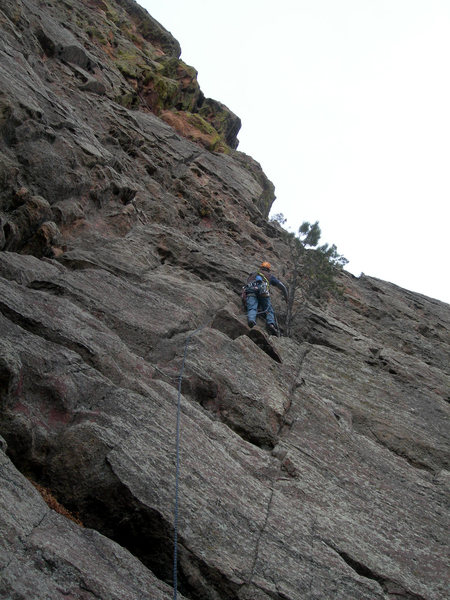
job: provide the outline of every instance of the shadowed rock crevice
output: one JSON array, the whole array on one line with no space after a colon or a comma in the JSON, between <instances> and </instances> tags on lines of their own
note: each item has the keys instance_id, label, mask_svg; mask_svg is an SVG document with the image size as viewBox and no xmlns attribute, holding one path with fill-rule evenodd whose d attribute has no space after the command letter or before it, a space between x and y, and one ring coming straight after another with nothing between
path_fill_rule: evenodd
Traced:
<instances>
[{"instance_id":1,"label":"shadowed rock crevice","mask_svg":"<svg viewBox=\"0 0 450 600\"><path fill-rule=\"evenodd\" d=\"M96 481L91 481L89 485L90 489L85 488L87 482L81 482L79 487L73 485L77 478L77 471L66 470L65 477L55 481L54 475L49 469L49 463L38 466L32 461L28 462L27 456L17 454L18 445L12 439L11 457L19 470L50 489L57 500L80 518L86 528L93 529L127 549L152 571L160 579L171 584L173 573L173 524L169 522L156 510L140 502L131 493L128 488L117 479L111 469L107 468L98 473ZM52 481L55 488L51 489Z\"/></svg>"},{"instance_id":2,"label":"shadowed rock crevice","mask_svg":"<svg viewBox=\"0 0 450 600\"><path fill-rule=\"evenodd\" d=\"M440 461L438 457L437 466L433 467L425 462L421 462L420 459L410 455L404 450L395 445L395 440L386 440L382 438L378 432L371 431L373 438L382 446L397 456L406 461L411 466L417 469L425 471L435 475L442 467L448 467L448 462L444 463L444 465L439 465ZM430 455L424 450L424 454Z\"/></svg>"},{"instance_id":3,"label":"shadowed rock crevice","mask_svg":"<svg viewBox=\"0 0 450 600\"><path fill-rule=\"evenodd\" d=\"M149 568L160 579L168 583L172 583L173 547L173 524L167 522L159 512L139 502L129 491L126 487L117 482L107 487L99 486L94 497L90 495L82 499L78 513L86 526L95 529L107 537L115 541L128 550Z\"/></svg>"},{"instance_id":4,"label":"shadowed rock crevice","mask_svg":"<svg viewBox=\"0 0 450 600\"><path fill-rule=\"evenodd\" d=\"M211 415L214 420L218 420L225 424L235 433L244 440L264 450L271 450L277 442L277 438L267 433L263 425L258 426L256 425L250 427L243 422L242 415L239 405L244 402L251 402L251 399L246 400L237 394L233 395L230 391L225 390L221 384L211 379L207 378L203 379L197 375L192 375L187 372L183 379L181 388L183 395L198 403ZM177 379L173 378L171 383L175 386L178 385ZM230 416L230 408L232 412Z\"/></svg>"},{"instance_id":5,"label":"shadowed rock crevice","mask_svg":"<svg viewBox=\"0 0 450 600\"><path fill-rule=\"evenodd\" d=\"M246 324L243 316L239 318L236 314L226 309L222 309L216 313L212 321L211 327L220 331L232 339L236 339L242 335L246 335L271 358L278 363L283 363L280 354L271 342L269 335L264 333L259 328L249 329Z\"/></svg>"},{"instance_id":6,"label":"shadowed rock crevice","mask_svg":"<svg viewBox=\"0 0 450 600\"><path fill-rule=\"evenodd\" d=\"M301 339L313 345L324 346L338 352L346 353L345 345L341 341L341 335L344 334L344 339L348 334L342 330L334 323L332 323L324 316L308 310L300 321ZM337 343L339 340L342 344Z\"/></svg>"},{"instance_id":7,"label":"shadowed rock crevice","mask_svg":"<svg viewBox=\"0 0 450 600\"><path fill-rule=\"evenodd\" d=\"M93 483L92 492L82 497L79 490L74 498L68 490L61 487L61 482L57 483L59 490L54 492L54 497L67 505L70 509L83 523L85 527L96 531L119 544L142 562L160 580L172 586L173 572L173 524L167 522L161 514L137 500L123 484L116 480L112 472ZM37 479L35 465L28 464L17 456L20 469ZM44 558L48 563L47 567L51 572L56 571L63 565L55 564L53 557ZM39 477L46 483L52 479L52 475L44 470L40 470ZM76 480L77 473L66 472L66 480ZM35 529L39 528L44 520L51 515L45 513L40 521L35 525ZM101 597L87 587L83 587L97 597ZM196 594L185 596L189 598L198 598ZM185 578L181 572L181 582Z\"/></svg>"},{"instance_id":8,"label":"shadowed rock crevice","mask_svg":"<svg viewBox=\"0 0 450 600\"><path fill-rule=\"evenodd\" d=\"M4 402L8 395L20 371L20 362L14 354L8 354L7 351L3 350L4 354L0 355L0 399Z\"/></svg>"},{"instance_id":9,"label":"shadowed rock crevice","mask_svg":"<svg viewBox=\"0 0 450 600\"><path fill-rule=\"evenodd\" d=\"M262 332L257 329L252 329L248 334L251 340L260 348L271 358L278 363L283 363L280 355L270 341L268 335L263 334Z\"/></svg>"},{"instance_id":10,"label":"shadowed rock crevice","mask_svg":"<svg viewBox=\"0 0 450 600\"><path fill-rule=\"evenodd\" d=\"M376 581L381 587L389 600L426 600L423 596L409 592L409 591L399 584L373 571L371 568L352 557L346 552L333 548L346 563L350 567L360 576Z\"/></svg>"},{"instance_id":11,"label":"shadowed rock crevice","mask_svg":"<svg viewBox=\"0 0 450 600\"><path fill-rule=\"evenodd\" d=\"M179 546L179 590L185 597L191 600L204 600L205 598L217 600L240 600L240 596L239 592L241 584L240 580L232 581L227 577L217 568L204 562L197 556L188 551L181 542Z\"/></svg>"},{"instance_id":12,"label":"shadowed rock crevice","mask_svg":"<svg viewBox=\"0 0 450 600\"><path fill-rule=\"evenodd\" d=\"M37 465L24 454L16 454L19 447L15 440L11 439L11 444L14 450L11 456L17 468L49 488L53 480L57 488L52 490L55 498L62 503L83 522L84 527L94 530L119 544L142 562L160 580L172 586L173 578L173 553L174 537L173 522L158 511L142 502L117 477L106 455L104 463L93 469L94 480L88 481L81 481L76 484L77 468L72 471L64 466L64 478L50 470L51 454L45 464ZM178 589L180 594L191 600L201 600L207 597L219 600L239 600L242 583L238 578L233 582L218 568L201 560L200 556L190 550L188 541L179 536L178 543ZM48 566L50 571L59 569L50 556ZM41 521L35 525L36 529L48 515L44 514Z\"/></svg>"},{"instance_id":13,"label":"shadowed rock crevice","mask_svg":"<svg viewBox=\"0 0 450 600\"><path fill-rule=\"evenodd\" d=\"M160 580L171 586L173 581L173 559L174 531L171 511L168 518L159 511L143 502L117 477L106 453L103 458L96 457L96 463L85 479L79 479L80 472L77 465L61 464L54 471L54 466L58 464L58 451L56 446L40 449L41 458L38 462L32 457L40 451L36 447L32 449L33 441L18 433L10 438L10 457L20 472L50 489L55 498L82 521L84 527L94 530L126 549L141 562ZM201 600L206 597L221 600L239 600L240 581L231 581L217 568L204 561L189 549L189 543L180 536L178 542L178 589L181 596L193 600ZM51 574L64 566L50 556L43 558L46 563L45 570ZM44 513L40 521L33 526L35 530L50 514Z\"/></svg>"},{"instance_id":14,"label":"shadowed rock crevice","mask_svg":"<svg viewBox=\"0 0 450 600\"><path fill-rule=\"evenodd\" d=\"M379 575L375 573L367 566L358 561L353 558L347 553L343 551L333 548L346 563L357 573L362 576L375 581L379 583L383 587L385 579Z\"/></svg>"},{"instance_id":15,"label":"shadowed rock crevice","mask_svg":"<svg viewBox=\"0 0 450 600\"><path fill-rule=\"evenodd\" d=\"M63 286L51 281L44 281L34 280L27 284L27 288L39 291L44 291L52 294L56 296L62 296L67 295L67 291Z\"/></svg>"},{"instance_id":16,"label":"shadowed rock crevice","mask_svg":"<svg viewBox=\"0 0 450 600\"><path fill-rule=\"evenodd\" d=\"M47 329L42 323L26 317L22 314L15 311L0 301L0 312L13 323L28 331L33 334L41 337L45 340L72 350L80 355L87 364L96 367L96 363L94 353L90 351L87 347L68 339L52 330Z\"/></svg>"}]
</instances>

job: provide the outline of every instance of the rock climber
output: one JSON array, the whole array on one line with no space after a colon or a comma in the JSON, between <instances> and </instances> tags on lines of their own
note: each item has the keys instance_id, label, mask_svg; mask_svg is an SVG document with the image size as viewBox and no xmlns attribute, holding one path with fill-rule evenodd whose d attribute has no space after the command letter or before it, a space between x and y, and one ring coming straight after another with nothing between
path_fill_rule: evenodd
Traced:
<instances>
[{"instance_id":1,"label":"rock climber","mask_svg":"<svg viewBox=\"0 0 450 600\"><path fill-rule=\"evenodd\" d=\"M258 270L250 274L244 287L244 295L246 304L248 324L250 328L254 327L256 323L256 319L258 315L265 317L267 331L272 335L278 335L278 330L275 319L274 311L270 299L270 286L273 285L280 289L286 302L288 300L288 294L286 286L273 275L271 273L271 264L265 260L260 266Z\"/></svg>"}]
</instances>

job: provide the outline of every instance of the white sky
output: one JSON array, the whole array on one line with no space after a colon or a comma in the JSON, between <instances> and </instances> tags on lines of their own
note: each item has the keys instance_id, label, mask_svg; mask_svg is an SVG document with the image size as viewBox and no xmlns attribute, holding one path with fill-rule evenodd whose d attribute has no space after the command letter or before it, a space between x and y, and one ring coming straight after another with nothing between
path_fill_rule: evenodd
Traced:
<instances>
[{"instance_id":1,"label":"white sky","mask_svg":"<svg viewBox=\"0 0 450 600\"><path fill-rule=\"evenodd\" d=\"M221 101L242 119L239 149L255 158L275 185L277 198L271 213L284 213L290 230L297 230L302 221L320 221L323 242L334 243L349 261L346 269L358 276L361 272L450 303L449 253L450 147L450 0L248 0L138 0L181 44L183 61L197 69L199 83L205 96Z\"/></svg>"}]
</instances>

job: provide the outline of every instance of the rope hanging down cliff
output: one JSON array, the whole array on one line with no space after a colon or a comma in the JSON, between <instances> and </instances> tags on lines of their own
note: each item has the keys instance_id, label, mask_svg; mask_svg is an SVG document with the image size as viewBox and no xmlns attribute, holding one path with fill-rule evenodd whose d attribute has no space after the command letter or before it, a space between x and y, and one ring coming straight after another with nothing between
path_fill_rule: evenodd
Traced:
<instances>
[{"instance_id":1,"label":"rope hanging down cliff","mask_svg":"<svg viewBox=\"0 0 450 600\"><path fill-rule=\"evenodd\" d=\"M174 515L174 537L173 560L173 600L177 600L178 576L178 530L179 508L179 490L180 468L180 429L181 407L181 391L184 372L188 348L191 338L202 330L211 325L212 321L210 320L189 334L185 343L183 357L178 380L177 406L176 421L176 449L175 453L176 457L175 488ZM261 311L262 315L266 311Z\"/></svg>"},{"instance_id":2,"label":"rope hanging down cliff","mask_svg":"<svg viewBox=\"0 0 450 600\"><path fill-rule=\"evenodd\" d=\"M181 406L181 389L185 365L188 347L190 341L193 336L211 324L211 321L194 330L187 338L185 344L183 358L178 381L177 409L176 422L176 462L175 485L174 521L174 540L173 563L173 599L177 600L177 594L178 580L177 576L178 550L178 527L179 505L179 488L180 466L180 428Z\"/></svg>"}]
</instances>

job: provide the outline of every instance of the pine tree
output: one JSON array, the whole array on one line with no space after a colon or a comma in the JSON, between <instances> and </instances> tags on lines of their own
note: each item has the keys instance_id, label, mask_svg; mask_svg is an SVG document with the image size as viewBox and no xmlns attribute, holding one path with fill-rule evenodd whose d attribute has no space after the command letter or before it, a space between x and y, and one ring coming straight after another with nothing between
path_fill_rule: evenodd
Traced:
<instances>
[{"instance_id":1,"label":"pine tree","mask_svg":"<svg viewBox=\"0 0 450 600\"><path fill-rule=\"evenodd\" d=\"M321 302L329 298L333 294L337 293L339 288L335 279L337 274L348 263L347 259L338 253L335 245L326 244L319 246L321 232L318 221L312 224L306 221L300 226L297 234L286 232L290 253L290 275L287 282L289 286L285 326L286 334L290 335L293 321L297 315L300 308L306 301L315 302Z\"/></svg>"}]
</instances>

